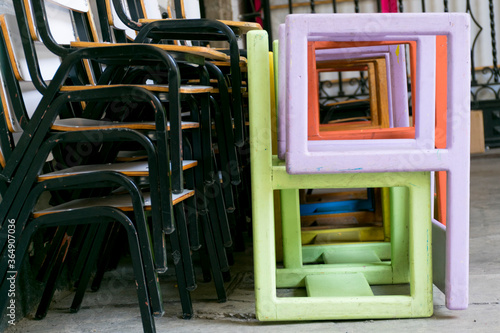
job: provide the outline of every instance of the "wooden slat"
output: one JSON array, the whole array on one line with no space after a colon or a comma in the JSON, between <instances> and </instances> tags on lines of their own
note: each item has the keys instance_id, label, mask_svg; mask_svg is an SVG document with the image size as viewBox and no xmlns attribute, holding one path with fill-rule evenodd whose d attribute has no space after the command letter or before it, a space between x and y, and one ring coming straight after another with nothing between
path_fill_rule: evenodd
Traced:
<instances>
[{"instance_id":1,"label":"wooden slat","mask_svg":"<svg viewBox=\"0 0 500 333\"><path fill-rule=\"evenodd\" d=\"M67 119L62 119L58 120L52 125L51 129L59 131L70 131L93 130L124 128L139 130L149 130L151 131L156 130L156 126L154 122L116 122L101 120L96 120L81 118L69 118ZM181 122L181 129L188 129L199 128L199 123L195 122ZM170 123L167 121L167 130L170 130Z\"/></svg>"},{"instance_id":2,"label":"wooden slat","mask_svg":"<svg viewBox=\"0 0 500 333\"><path fill-rule=\"evenodd\" d=\"M230 28L234 28L238 29L241 33L247 33L248 31L255 30L262 30L262 29L261 25L255 22L232 21L230 20L217 20L220 22L230 27ZM155 19L140 19L139 22L142 23L151 23L159 20ZM182 20L180 19L163 19L166 20L173 21L178 20Z\"/></svg>"},{"instance_id":3,"label":"wooden slat","mask_svg":"<svg viewBox=\"0 0 500 333\"><path fill-rule=\"evenodd\" d=\"M6 163L3 153L1 149L1 146L0 148L0 165L3 169L5 167Z\"/></svg>"},{"instance_id":4,"label":"wooden slat","mask_svg":"<svg viewBox=\"0 0 500 333\"><path fill-rule=\"evenodd\" d=\"M88 85L66 86L62 86L59 90L68 92L75 91L87 90L107 88L114 87L140 87L145 89L149 91L158 92L169 92L169 85L160 85L152 84L154 85L123 84L117 84L115 85ZM210 93L215 89L213 87L209 86L185 85L181 85L180 89L180 93L185 94Z\"/></svg>"},{"instance_id":5,"label":"wooden slat","mask_svg":"<svg viewBox=\"0 0 500 333\"><path fill-rule=\"evenodd\" d=\"M105 206L115 207L124 211L132 211L133 208L130 196L127 194L121 194L119 195L113 195L102 197L81 199L73 200L73 201L33 213L34 217L36 218L43 215L55 213L82 208ZM192 190L185 190L181 193L177 194L172 194L172 200L174 205L188 198L193 196L195 192ZM151 198L149 193L144 193L143 196L145 210L151 210Z\"/></svg>"},{"instance_id":6,"label":"wooden slat","mask_svg":"<svg viewBox=\"0 0 500 333\"><path fill-rule=\"evenodd\" d=\"M91 32L94 43L100 41L96 26L93 13L91 8L89 8L89 10L87 13L87 18L89 22Z\"/></svg>"},{"instance_id":7,"label":"wooden slat","mask_svg":"<svg viewBox=\"0 0 500 333\"><path fill-rule=\"evenodd\" d=\"M247 92L247 88L245 87L241 87L240 90L242 94ZM218 88L214 88L212 92L213 94L217 94L219 93L219 89ZM228 93L232 94L232 88L229 87L228 89Z\"/></svg>"},{"instance_id":8,"label":"wooden slat","mask_svg":"<svg viewBox=\"0 0 500 333\"><path fill-rule=\"evenodd\" d=\"M332 120L328 121L328 124L336 124L343 123L352 122L356 121L356 123L361 123L365 124L371 120L371 117L367 116L369 117L357 117L345 118L334 120Z\"/></svg>"},{"instance_id":9,"label":"wooden slat","mask_svg":"<svg viewBox=\"0 0 500 333\"><path fill-rule=\"evenodd\" d=\"M24 1L24 5L26 9L26 15L28 23L29 29L30 34L32 39L35 41L39 40L39 39L35 26L33 14L31 10L31 5L30 0L22 0Z\"/></svg>"},{"instance_id":10,"label":"wooden slat","mask_svg":"<svg viewBox=\"0 0 500 333\"><path fill-rule=\"evenodd\" d=\"M483 120L483 112L480 110L471 110L471 143L470 152L471 154L476 153L484 153L485 151L484 125Z\"/></svg>"},{"instance_id":11,"label":"wooden slat","mask_svg":"<svg viewBox=\"0 0 500 333\"><path fill-rule=\"evenodd\" d=\"M149 174L148 161L141 161L138 162L106 164L86 165L76 166L69 168L49 173L43 174L38 176L38 180L40 181L76 175L102 171L115 171L133 177L147 177Z\"/></svg>"},{"instance_id":12,"label":"wooden slat","mask_svg":"<svg viewBox=\"0 0 500 333\"><path fill-rule=\"evenodd\" d=\"M240 57L240 64L239 62L240 69L242 72L246 72L247 67L247 59L243 57ZM228 67L231 65L229 61L211 61L211 63L219 67Z\"/></svg>"},{"instance_id":13,"label":"wooden slat","mask_svg":"<svg viewBox=\"0 0 500 333\"><path fill-rule=\"evenodd\" d=\"M38 181L40 181L58 178L94 172L105 171L113 171L121 173L131 177L145 177L149 176L149 172L148 161L138 161L134 162L102 164L77 166L49 173L43 174L38 176ZM183 171L197 166L198 162L194 160L183 160Z\"/></svg>"},{"instance_id":14,"label":"wooden slat","mask_svg":"<svg viewBox=\"0 0 500 333\"><path fill-rule=\"evenodd\" d=\"M253 22L232 21L228 20L218 20L221 22L225 24L231 28L235 28L239 30L241 32L240 33L244 34L252 30L262 30L262 26L259 23Z\"/></svg>"},{"instance_id":15,"label":"wooden slat","mask_svg":"<svg viewBox=\"0 0 500 333\"><path fill-rule=\"evenodd\" d=\"M326 106L333 106L346 104L350 104L360 102L369 102L369 99L358 99L354 100L350 100L338 102L335 102L327 103ZM347 79L345 80L349 80L351 79Z\"/></svg>"},{"instance_id":16,"label":"wooden slat","mask_svg":"<svg viewBox=\"0 0 500 333\"><path fill-rule=\"evenodd\" d=\"M230 56L223 53L207 47L189 46L170 45L164 44L149 44L166 51L177 52L181 52L203 56L203 57L216 60L230 61ZM78 41L80 42L72 42L71 46L76 48L95 47L107 47L121 45L131 45L126 43L102 43L84 42ZM240 57L240 61L246 61L245 57Z\"/></svg>"}]
</instances>

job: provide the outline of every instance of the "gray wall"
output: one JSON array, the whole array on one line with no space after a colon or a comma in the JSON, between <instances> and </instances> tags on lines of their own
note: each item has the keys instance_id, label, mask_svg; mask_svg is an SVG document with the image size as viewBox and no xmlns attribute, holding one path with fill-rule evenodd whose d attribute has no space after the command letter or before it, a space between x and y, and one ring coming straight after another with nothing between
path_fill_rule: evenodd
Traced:
<instances>
[{"instance_id":1,"label":"gray wall","mask_svg":"<svg viewBox=\"0 0 500 333\"><path fill-rule=\"evenodd\" d=\"M13 14L14 13L13 9L12 0L0 0L0 13L9 13Z\"/></svg>"}]
</instances>

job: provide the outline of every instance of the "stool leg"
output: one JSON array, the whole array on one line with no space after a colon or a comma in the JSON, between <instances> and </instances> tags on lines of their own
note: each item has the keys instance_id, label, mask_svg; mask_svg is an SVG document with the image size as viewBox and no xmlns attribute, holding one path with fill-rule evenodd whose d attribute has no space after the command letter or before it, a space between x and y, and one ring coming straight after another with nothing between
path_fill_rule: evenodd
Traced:
<instances>
[{"instance_id":1,"label":"stool leg","mask_svg":"<svg viewBox=\"0 0 500 333\"><path fill-rule=\"evenodd\" d=\"M293 189L289 190L280 190L281 200L281 216L282 226L283 248L283 260L285 268L301 268L303 263L302 254L301 238L300 215L299 189Z\"/></svg>"},{"instance_id":2,"label":"stool leg","mask_svg":"<svg viewBox=\"0 0 500 333\"><path fill-rule=\"evenodd\" d=\"M456 168L448 173L448 207L447 211L448 217L448 222L446 226L446 262L444 263L446 268L446 307L453 310L466 309L468 305L469 265L469 178L468 165L466 170L462 169L458 164Z\"/></svg>"},{"instance_id":3,"label":"stool leg","mask_svg":"<svg viewBox=\"0 0 500 333\"><path fill-rule=\"evenodd\" d=\"M390 189L390 210L391 232L391 263L393 270L393 283L409 283L409 227L408 200L408 189L403 187L394 187Z\"/></svg>"}]
</instances>

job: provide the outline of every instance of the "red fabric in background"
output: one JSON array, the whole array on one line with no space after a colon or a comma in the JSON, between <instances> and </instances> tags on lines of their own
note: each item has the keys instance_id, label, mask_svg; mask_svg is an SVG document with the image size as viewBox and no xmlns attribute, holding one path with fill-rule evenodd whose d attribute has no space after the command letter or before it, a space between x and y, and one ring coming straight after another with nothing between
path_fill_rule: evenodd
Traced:
<instances>
[{"instance_id":1,"label":"red fabric in background","mask_svg":"<svg viewBox=\"0 0 500 333\"><path fill-rule=\"evenodd\" d=\"M396 13L398 12L397 5L397 0L381 0L381 7L382 13Z\"/></svg>"},{"instance_id":2,"label":"red fabric in background","mask_svg":"<svg viewBox=\"0 0 500 333\"><path fill-rule=\"evenodd\" d=\"M254 0L255 11L258 12L260 12L262 8L262 4L261 0ZM263 25L263 21L261 17L262 16L256 16L255 21L261 25L262 27Z\"/></svg>"}]
</instances>

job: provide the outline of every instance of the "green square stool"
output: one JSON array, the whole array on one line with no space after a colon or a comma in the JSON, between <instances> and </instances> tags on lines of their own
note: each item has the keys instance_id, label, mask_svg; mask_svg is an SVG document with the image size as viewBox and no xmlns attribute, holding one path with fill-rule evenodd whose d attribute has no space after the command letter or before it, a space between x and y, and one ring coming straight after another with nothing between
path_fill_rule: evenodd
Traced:
<instances>
[{"instance_id":1,"label":"green square stool","mask_svg":"<svg viewBox=\"0 0 500 333\"><path fill-rule=\"evenodd\" d=\"M409 242L408 190L404 187L394 187L388 189L391 204L383 208L384 212L384 227L390 227L389 231L384 231L385 241L341 242L334 244L301 245L304 237L308 235L301 231L298 195L298 190L294 189L281 190L281 212L283 244L283 266L287 269L302 269L306 263L308 269L318 269L322 271L329 269L335 270L339 263L347 257L351 258L351 263L377 263L378 276L370 278L372 283L383 283L388 284L409 282ZM360 228L360 234L373 232L371 229ZM349 229L338 229L339 232L347 233L356 231ZM287 271L279 270L278 276ZM342 253L343 259L337 258ZM321 262L325 264L310 265ZM378 274L383 270L385 274ZM319 232L316 237L322 236ZM278 287L282 286L279 280ZM381 268L384 264L387 268ZM290 286L285 283L283 286Z\"/></svg>"}]
</instances>

